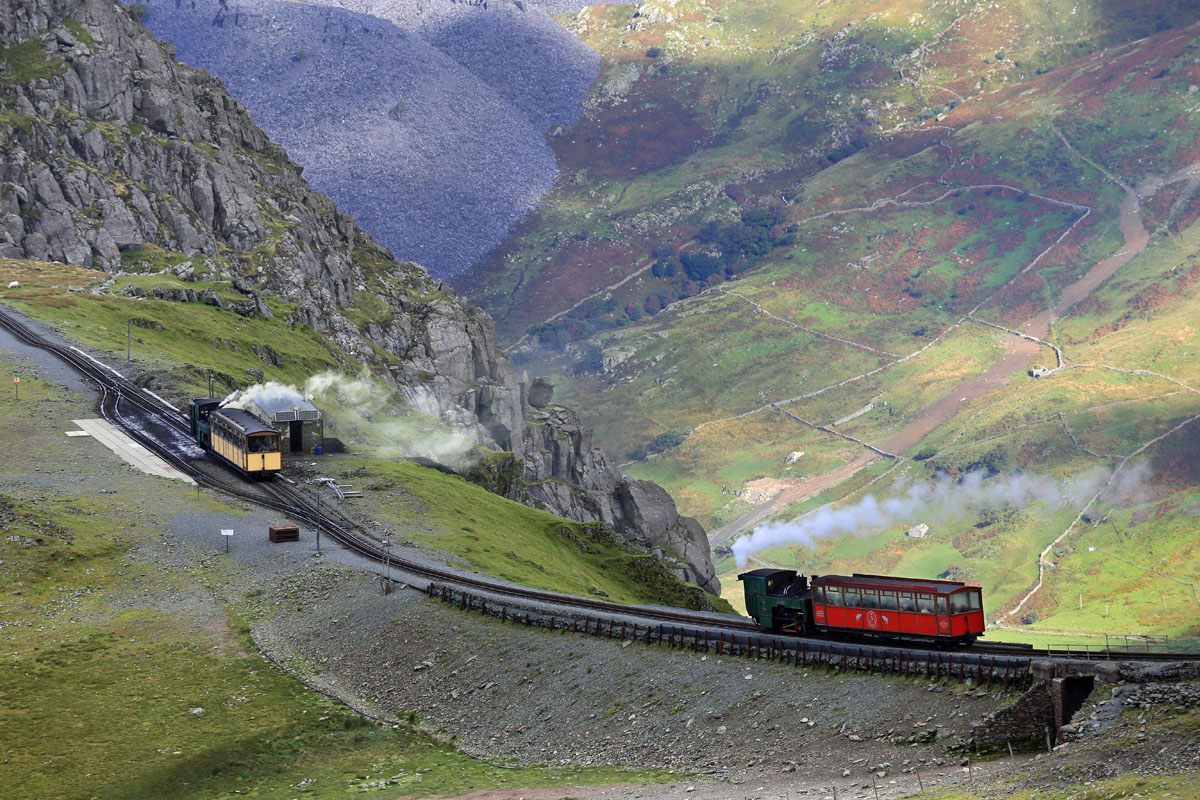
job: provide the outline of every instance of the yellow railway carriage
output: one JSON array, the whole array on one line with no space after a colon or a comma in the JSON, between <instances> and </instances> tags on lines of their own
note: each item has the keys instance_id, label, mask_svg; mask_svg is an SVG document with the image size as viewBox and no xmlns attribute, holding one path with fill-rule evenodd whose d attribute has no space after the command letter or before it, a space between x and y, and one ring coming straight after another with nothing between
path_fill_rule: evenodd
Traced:
<instances>
[{"instance_id":1,"label":"yellow railway carriage","mask_svg":"<svg viewBox=\"0 0 1200 800\"><path fill-rule=\"evenodd\" d=\"M238 409L219 408L213 400L194 401L192 408L192 424L193 434L200 443L240 471L252 476L269 478L281 469L281 434L248 412Z\"/></svg>"}]
</instances>

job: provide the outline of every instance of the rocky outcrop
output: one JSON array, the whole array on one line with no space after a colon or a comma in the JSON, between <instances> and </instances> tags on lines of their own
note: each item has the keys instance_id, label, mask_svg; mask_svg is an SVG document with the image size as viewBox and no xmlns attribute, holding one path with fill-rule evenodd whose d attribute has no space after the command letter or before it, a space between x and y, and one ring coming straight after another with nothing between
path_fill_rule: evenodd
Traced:
<instances>
[{"instance_id":1,"label":"rocky outcrop","mask_svg":"<svg viewBox=\"0 0 1200 800\"><path fill-rule=\"evenodd\" d=\"M674 503L664 489L649 481L632 479L619 470L605 453L592 446L592 432L581 425L575 413L565 408L551 406L544 408L530 408L523 449L527 487L534 499L562 516L581 521L601 521L618 531L636 545L651 552L674 568L677 574L713 594L719 594L720 586L712 566L707 534L695 520L678 514Z\"/></svg>"},{"instance_id":2,"label":"rocky outcrop","mask_svg":"<svg viewBox=\"0 0 1200 800\"><path fill-rule=\"evenodd\" d=\"M275 294L297 305L292 321L322 330L351 358L374 365L415 407L461 426L486 447L513 452L522 464L532 502L572 520L605 522L645 549L658 551L683 574L711 591L716 589L703 533L694 522L678 516L666 492L625 476L597 449L572 413L553 407L533 409L507 358L499 350L491 317L466 303L416 265L398 261L301 177L301 169L254 124L250 114L208 73L176 63L172 47L156 41L140 23L136 6L126 11L104 0L36 0L0 7L0 44L7 48L0 77L0 257L52 260L116 271L125 263L161 268L164 253L184 280L194 278L202 263L206 278L224 279L248 296L233 309L241 314L270 314L260 294ZM355 326L343 313L367 300L387 310ZM186 291L169 299L204 302L217 298Z\"/></svg>"}]
</instances>

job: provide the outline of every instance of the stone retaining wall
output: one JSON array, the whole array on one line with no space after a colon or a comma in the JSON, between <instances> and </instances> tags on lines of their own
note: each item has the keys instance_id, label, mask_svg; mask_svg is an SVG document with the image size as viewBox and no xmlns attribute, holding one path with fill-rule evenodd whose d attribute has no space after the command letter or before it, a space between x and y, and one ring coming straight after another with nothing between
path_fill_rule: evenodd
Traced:
<instances>
[{"instance_id":1,"label":"stone retaining wall","mask_svg":"<svg viewBox=\"0 0 1200 800\"><path fill-rule=\"evenodd\" d=\"M968 746L977 752L991 752L1004 751L1010 744L1014 750L1042 749L1052 742L1055 729L1054 707L1051 701L1049 684L1040 681L1007 706L985 717L982 723L973 727Z\"/></svg>"}]
</instances>

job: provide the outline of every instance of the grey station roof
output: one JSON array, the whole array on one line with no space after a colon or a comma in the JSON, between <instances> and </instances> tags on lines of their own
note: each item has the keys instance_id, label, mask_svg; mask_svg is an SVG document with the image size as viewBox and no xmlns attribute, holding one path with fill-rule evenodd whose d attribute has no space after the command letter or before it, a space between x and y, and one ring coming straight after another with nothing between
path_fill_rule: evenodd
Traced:
<instances>
[{"instance_id":1,"label":"grey station roof","mask_svg":"<svg viewBox=\"0 0 1200 800\"><path fill-rule=\"evenodd\" d=\"M316 420L320 418L320 412L316 407L297 395L291 396L285 396L281 393L276 394L264 393L250 400L267 419L277 422L284 422L310 420Z\"/></svg>"}]
</instances>

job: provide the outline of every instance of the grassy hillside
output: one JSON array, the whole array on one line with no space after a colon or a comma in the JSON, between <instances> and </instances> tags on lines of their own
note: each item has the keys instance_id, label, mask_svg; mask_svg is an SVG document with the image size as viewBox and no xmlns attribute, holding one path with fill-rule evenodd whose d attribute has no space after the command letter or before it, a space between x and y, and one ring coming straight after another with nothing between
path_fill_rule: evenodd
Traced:
<instances>
[{"instance_id":1,"label":"grassy hillside","mask_svg":"<svg viewBox=\"0 0 1200 800\"><path fill-rule=\"evenodd\" d=\"M250 625L279 613L304 613L304 602L292 596L281 605L280 585L230 558L167 534L174 515L203 512L244 517L244 512L179 485L119 467L97 476L95 458L111 466L113 457L85 439L64 447L62 432L90 401L39 380L28 363L0 352L0 365L23 376L19 400L9 391L0 396L3 472L10 477L0 498L0 584L0 618L6 657L0 672L0 737L5 743L0 779L8 798L220 798L277 792L324 798L347 795L450 794L502 787L512 780L528 786L642 780L620 770L570 767L501 769L468 757L417 729L415 715L403 725L378 725L306 688L262 657L249 636ZM374 593L372 586L326 565L308 564L298 578L318 594L321 587Z\"/></svg>"},{"instance_id":2,"label":"grassy hillside","mask_svg":"<svg viewBox=\"0 0 1200 800\"><path fill-rule=\"evenodd\" d=\"M323 394L327 433L344 437L360 453L374 458L333 462L348 474L371 473L370 488L380 514L393 515L398 533L443 551L473 569L527 585L630 603L660 603L707 608L704 593L672 576L653 556L631 552L602 528L569 522L505 499L460 478L411 464L391 461L397 436L407 435L451 439L454 435L432 420L399 429L397 419L405 404L381 387L359 377L356 395L340 406L338 392ZM214 374L218 396L251 383L259 377L302 387L310 376L328 370L350 373L355 369L317 330L285 322L288 309L272 299L273 317L243 317L226 308L199 302L179 302L124 295L124 287L211 290L226 303L241 296L221 282L184 282L170 274L125 275L112 280L101 273L59 264L0 260L0 285L21 284L0 294L17 309L56 325L67 337L91 347L120 353L126 343L127 321L132 320L134 369L165 395L183 398L207 393L207 375ZM373 396L370 404L361 399L367 390Z\"/></svg>"},{"instance_id":3,"label":"grassy hillside","mask_svg":"<svg viewBox=\"0 0 1200 800\"><path fill-rule=\"evenodd\" d=\"M302 385L308 376L330 368L352 373L358 368L310 326L290 324L285 320L292 308L272 297L264 298L274 315L270 318L241 316L230 310L201 302L178 302L123 294L126 286L144 291L190 289L199 292L211 289L223 303L243 301L246 297L220 281L184 281L170 273L129 274L114 278L101 272L55 263L0 260L0 280L5 287L15 280L19 287L0 289L0 299L28 315L54 324L66 337L82 345L117 354L125 354L128 332L135 338L129 347L137 371L156 376L157 384L183 397L207 395L209 374L213 375L219 397L254 382L253 370L261 370L269 380Z\"/></svg>"},{"instance_id":4,"label":"grassy hillside","mask_svg":"<svg viewBox=\"0 0 1200 800\"><path fill-rule=\"evenodd\" d=\"M448 555L450 562L478 572L532 587L582 596L600 597L622 603L659 603L689 608L707 608L711 602L730 610L698 588L676 579L653 555L634 552L603 525L571 522L508 500L460 478L410 463L358 458L340 458L329 465L336 475L370 495L372 517L389 526L396 534Z\"/></svg>"},{"instance_id":5,"label":"grassy hillside","mask_svg":"<svg viewBox=\"0 0 1200 800\"><path fill-rule=\"evenodd\" d=\"M557 138L564 174L550 203L463 284L495 314L519 364L554 376L560 400L585 410L604 447L632 461L629 471L667 486L685 511L718 528L752 509L765 493L800 494L777 514L787 518L825 501L890 491L894 481L958 473L1001 448L1001 466L1067 479L1099 466L1148 464L1149 485L1135 497L1102 496L1086 521L1073 525L1074 511L1034 507L976 528L977 518L940 522L931 540L906 540L899 531L760 556L766 561L813 569L882 569L980 580L994 612L1013 605L1037 582L1037 554L1071 528L1050 554L1045 586L1008 622L1077 630L1189 631L1195 552L1188 533L1199 488L1194 454L1200 401L1196 330L1197 179L1200 57L1194 8L1141 3L1136 17L1112 15L1105 4L813 4L786 15L764 0L751 3L680 3L670 7L590 9L567 23L609 59L605 81L594 87L585 118ZM1024 369L1057 365L1057 346L1067 368L1035 380ZM1043 344L1030 343L994 326L1032 332ZM881 460L861 445L870 443L901 458ZM1097 287L1076 283L1091 270Z\"/></svg>"}]
</instances>

